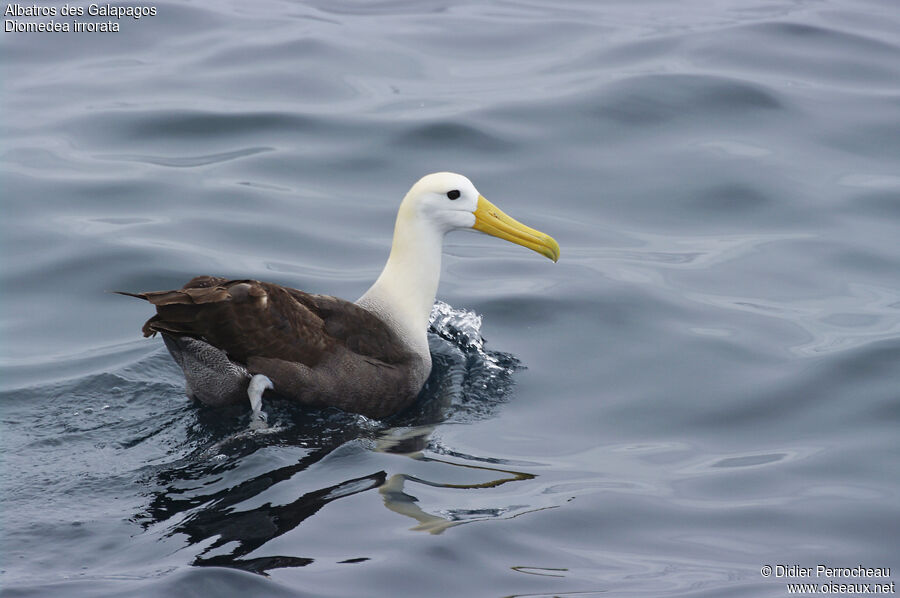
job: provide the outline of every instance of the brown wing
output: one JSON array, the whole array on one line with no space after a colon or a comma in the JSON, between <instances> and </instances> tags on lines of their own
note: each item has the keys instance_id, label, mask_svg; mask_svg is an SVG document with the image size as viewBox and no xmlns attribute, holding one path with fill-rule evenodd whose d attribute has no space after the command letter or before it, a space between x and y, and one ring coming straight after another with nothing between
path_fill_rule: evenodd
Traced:
<instances>
[{"instance_id":1,"label":"brown wing","mask_svg":"<svg viewBox=\"0 0 900 598\"><path fill-rule=\"evenodd\" d=\"M312 367L343 346L355 353L390 364L402 362L408 355L396 335L377 317L352 303L333 297L310 294L278 285L251 280L230 280L202 275L192 280L179 290L126 294L144 299L156 306L157 312L142 328L146 337L161 332L199 338L225 351L233 360L246 364L251 357L276 359L303 364Z\"/></svg>"},{"instance_id":2,"label":"brown wing","mask_svg":"<svg viewBox=\"0 0 900 598\"><path fill-rule=\"evenodd\" d=\"M349 350L357 354L374 358L389 364L399 363L408 358L408 350L390 328L381 320L371 313L355 304L333 296L306 293L295 289L285 288L296 300L318 315L323 320L326 334L339 341Z\"/></svg>"}]
</instances>

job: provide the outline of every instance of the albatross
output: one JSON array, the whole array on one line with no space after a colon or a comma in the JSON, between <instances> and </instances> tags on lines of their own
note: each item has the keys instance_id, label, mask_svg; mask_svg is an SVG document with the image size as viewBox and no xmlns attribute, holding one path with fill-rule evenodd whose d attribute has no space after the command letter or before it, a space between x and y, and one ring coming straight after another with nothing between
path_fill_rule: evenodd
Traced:
<instances>
[{"instance_id":1,"label":"albatross","mask_svg":"<svg viewBox=\"0 0 900 598\"><path fill-rule=\"evenodd\" d=\"M445 172L425 176L413 185L400 204L389 258L377 281L355 302L265 282L199 275L177 290L122 294L143 299L155 306L157 312L142 327L145 338L160 333L173 358L184 372L186 395L208 405L233 404L249 400L255 420L266 421L260 405L266 389L310 407L333 407L379 420L411 406L430 374L432 362L426 335L439 281L444 236L452 230L472 229L524 246L556 262L561 252L556 240L515 220L484 198L466 176Z\"/></svg>"}]
</instances>

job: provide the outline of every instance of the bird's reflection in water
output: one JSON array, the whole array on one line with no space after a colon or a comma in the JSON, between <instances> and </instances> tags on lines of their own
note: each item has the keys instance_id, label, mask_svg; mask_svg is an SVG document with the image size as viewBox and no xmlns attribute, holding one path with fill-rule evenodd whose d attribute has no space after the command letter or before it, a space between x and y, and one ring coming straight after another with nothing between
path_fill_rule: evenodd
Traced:
<instances>
[{"instance_id":1,"label":"bird's reflection in water","mask_svg":"<svg viewBox=\"0 0 900 598\"><path fill-rule=\"evenodd\" d=\"M262 574L274 568L306 566L314 560L304 555L248 557L262 545L294 529L333 501L376 490L387 509L413 519L412 529L437 533L461 523L500 516L502 510L487 509L474 512L461 509L429 513L418 504L414 487L486 489L535 478L533 474L504 468L502 461L458 454L437 445L431 436L436 428L446 421L463 422L489 417L508 398L517 361L506 354L470 351L437 335L431 339L435 368L415 407L382 423L335 411L309 412L277 400L267 402L272 429L263 434L246 430L246 413L200 408L194 430L196 451L179 461L153 473L156 488L145 511L138 518L146 529L164 526L166 537L184 537L190 550L199 550L192 563L198 566L228 566ZM450 471L452 482L427 479L423 476L379 470L301 493L295 500L285 504L259 503L264 492L287 481L307 487L311 480L299 476L330 455L355 450L402 456L440 472ZM273 447L300 447L306 453L293 463L250 476L234 484L223 483L259 451ZM367 560L361 556L344 562Z\"/></svg>"},{"instance_id":2,"label":"bird's reflection in water","mask_svg":"<svg viewBox=\"0 0 900 598\"><path fill-rule=\"evenodd\" d=\"M419 524L410 529L438 534L450 527L472 521L472 518L461 518L455 513L447 513L440 515L429 513L419 506L417 498L404 490L406 482L441 488L467 489L494 488L507 483L534 479L534 474L465 463L458 463L426 456L422 453L427 444L434 426L426 426L412 430L398 429L387 430L383 433L376 447L378 451L400 454L428 463L437 463L453 467L464 468L488 473L488 479L480 482L459 483L436 482L406 474L392 474L378 489L388 510L414 519ZM491 512L482 510L480 519L490 518Z\"/></svg>"}]
</instances>

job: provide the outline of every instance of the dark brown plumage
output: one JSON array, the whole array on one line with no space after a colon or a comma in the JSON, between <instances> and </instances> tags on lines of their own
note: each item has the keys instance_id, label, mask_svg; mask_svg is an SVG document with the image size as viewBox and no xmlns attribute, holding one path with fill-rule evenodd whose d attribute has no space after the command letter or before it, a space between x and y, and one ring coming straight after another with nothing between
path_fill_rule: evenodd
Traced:
<instances>
[{"instance_id":1,"label":"dark brown plumage","mask_svg":"<svg viewBox=\"0 0 900 598\"><path fill-rule=\"evenodd\" d=\"M352 303L335 297L312 294L270 283L202 276L193 279L178 290L123 294L144 299L156 306L157 313L142 326L145 337L161 333L167 337L167 345L185 372L189 391L205 402L217 404L246 401L247 382L252 374L263 374L271 380L278 394L311 406L331 406L377 418L397 412L413 402L421 386L421 377L415 370L423 365L388 326L372 313ZM201 373L190 371L192 360L177 354L200 344L177 341L184 338L193 339L210 346L201 348L202 352L219 349L233 365L246 370L241 380L229 380L227 385L212 389L198 388L201 384L191 384ZM218 372L229 367L223 360L224 368L217 368L216 375L235 377L233 372ZM211 360L203 357L203 368L208 371ZM207 372L201 386L209 387Z\"/></svg>"}]
</instances>

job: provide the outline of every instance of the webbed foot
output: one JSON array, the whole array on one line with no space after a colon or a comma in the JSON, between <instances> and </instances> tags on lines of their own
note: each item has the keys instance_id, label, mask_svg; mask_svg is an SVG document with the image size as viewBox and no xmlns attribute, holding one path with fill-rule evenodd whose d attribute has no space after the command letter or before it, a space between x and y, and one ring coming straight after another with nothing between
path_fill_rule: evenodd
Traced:
<instances>
[{"instance_id":1,"label":"webbed foot","mask_svg":"<svg viewBox=\"0 0 900 598\"><path fill-rule=\"evenodd\" d=\"M251 429L264 429L268 427L267 422L267 414L262 409L262 395L266 389L274 389L274 385L269 378L261 374L252 375L248 388L248 395L252 411L250 423Z\"/></svg>"}]
</instances>

